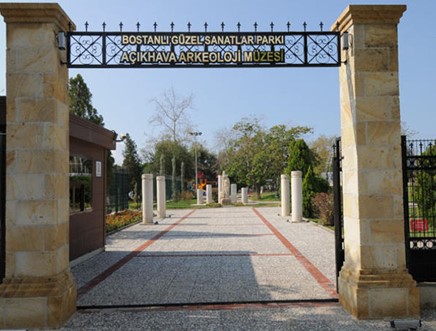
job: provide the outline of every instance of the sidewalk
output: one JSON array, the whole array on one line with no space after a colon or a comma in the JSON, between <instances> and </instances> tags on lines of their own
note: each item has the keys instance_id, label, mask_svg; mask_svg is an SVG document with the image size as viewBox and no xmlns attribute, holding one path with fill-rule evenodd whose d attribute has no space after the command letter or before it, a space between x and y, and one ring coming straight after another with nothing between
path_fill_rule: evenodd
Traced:
<instances>
[{"instance_id":1,"label":"sidewalk","mask_svg":"<svg viewBox=\"0 0 436 331\"><path fill-rule=\"evenodd\" d=\"M334 236L331 231L310 223L289 223L286 218L278 216L280 209L276 207L265 208L227 207L214 209L180 210L168 210L171 217L159 221L158 225L136 225L110 236L107 241L106 251L77 266L72 269L78 288L78 312L68 321L63 330L257 330L391 330L388 321L356 321L337 304L334 253ZM424 326L429 330L436 330L436 318L434 312L428 311L423 314Z\"/></svg>"}]
</instances>

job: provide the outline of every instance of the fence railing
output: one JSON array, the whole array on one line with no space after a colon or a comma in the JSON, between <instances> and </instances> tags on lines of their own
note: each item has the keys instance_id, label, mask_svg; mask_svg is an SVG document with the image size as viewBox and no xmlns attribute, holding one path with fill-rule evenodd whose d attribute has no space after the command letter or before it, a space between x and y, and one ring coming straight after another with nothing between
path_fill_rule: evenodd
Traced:
<instances>
[{"instance_id":1,"label":"fence railing","mask_svg":"<svg viewBox=\"0 0 436 331\"><path fill-rule=\"evenodd\" d=\"M435 144L436 140L408 140L403 135L402 139L404 204L404 222L406 242L406 258L409 271L417 281L436 281L436 148Z\"/></svg>"}]
</instances>

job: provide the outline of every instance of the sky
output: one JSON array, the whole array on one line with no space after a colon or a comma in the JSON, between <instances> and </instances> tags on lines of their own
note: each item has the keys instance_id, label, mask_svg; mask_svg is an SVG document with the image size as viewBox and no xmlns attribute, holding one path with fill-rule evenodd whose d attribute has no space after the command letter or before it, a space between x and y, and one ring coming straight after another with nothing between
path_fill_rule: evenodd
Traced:
<instances>
[{"instance_id":1,"label":"sky","mask_svg":"<svg viewBox=\"0 0 436 331\"><path fill-rule=\"evenodd\" d=\"M310 141L321 135L340 136L340 121L338 67L328 68L268 68L246 69L224 68L210 70L200 69L69 69L69 76L73 77L80 73L93 94L92 104L103 117L107 128L120 133L129 133L140 149L145 147L148 139L159 135L161 129L149 123L154 111L153 98L159 98L165 90L173 88L179 96L194 95L193 109L190 114L195 130L203 133L198 140L214 151L219 149L216 138L218 132L230 127L244 117L257 116L267 128L278 124L307 126L313 128L314 133L304 138ZM152 31L154 21L158 24L157 31L170 32L170 23L174 22L176 31L187 31L187 22L192 24L191 31L203 31L205 21L209 24L208 31L220 31L220 22L225 22L227 31L237 31L236 23L241 22L241 31L253 32L253 23L258 22L258 31L269 31L271 22L275 23L275 31L285 31L287 21L291 22L293 31L302 31L306 21L308 30L318 31L320 22L324 22L324 30L328 30L349 4L406 4L408 8L398 26L399 36L400 94L401 118L410 131L415 132L415 138L436 138L436 64L431 62L436 50L436 34L433 21L436 11L436 0L391 1L365 0L356 1L332 0L222 0L218 1L190 0L136 0L112 1L90 0L60 0L47 2L58 2L77 27L77 31L85 31L84 23L89 22L89 30L101 31L101 23L106 22L106 31L118 31L120 21L124 24L123 31L135 31L137 22L141 23L141 31ZM0 22L0 95L5 95L5 24ZM117 146L115 156L118 163L122 162L122 143Z\"/></svg>"}]
</instances>

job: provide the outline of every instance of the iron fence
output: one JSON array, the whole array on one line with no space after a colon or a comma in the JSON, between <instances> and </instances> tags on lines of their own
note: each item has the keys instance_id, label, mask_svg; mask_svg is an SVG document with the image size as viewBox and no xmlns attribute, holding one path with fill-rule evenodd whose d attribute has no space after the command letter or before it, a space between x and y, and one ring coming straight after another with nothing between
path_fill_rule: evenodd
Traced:
<instances>
[{"instance_id":1,"label":"iron fence","mask_svg":"<svg viewBox=\"0 0 436 331\"><path fill-rule=\"evenodd\" d=\"M403 135L402 140L403 168L404 208L404 220L406 243L406 258L409 271L417 281L436 281L436 148L435 144L436 140L408 140Z\"/></svg>"},{"instance_id":2,"label":"iron fence","mask_svg":"<svg viewBox=\"0 0 436 331\"><path fill-rule=\"evenodd\" d=\"M116 212L130 208L129 207L129 193L132 189L130 183L130 176L127 170L123 169L115 169L109 185L107 196L106 207L107 213Z\"/></svg>"}]
</instances>

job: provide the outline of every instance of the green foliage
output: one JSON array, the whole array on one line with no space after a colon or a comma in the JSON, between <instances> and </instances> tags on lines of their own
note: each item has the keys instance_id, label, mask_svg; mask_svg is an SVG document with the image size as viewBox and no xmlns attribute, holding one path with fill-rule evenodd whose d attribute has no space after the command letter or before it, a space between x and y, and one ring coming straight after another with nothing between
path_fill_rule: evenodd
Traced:
<instances>
[{"instance_id":1,"label":"green foliage","mask_svg":"<svg viewBox=\"0 0 436 331\"><path fill-rule=\"evenodd\" d=\"M290 175L292 171L302 171L303 178L304 178L309 168L314 165L315 159L313 154L310 149L306 143L303 139L298 139L291 142L289 146L289 155L288 164L286 169L286 173Z\"/></svg>"},{"instance_id":2,"label":"green foliage","mask_svg":"<svg viewBox=\"0 0 436 331\"><path fill-rule=\"evenodd\" d=\"M104 126L104 121L102 116L98 114L97 110L92 106L92 94L89 89L87 85L84 81L82 76L79 74L74 78L70 78L68 91L69 97L69 111L74 114L80 117L88 120L100 126Z\"/></svg>"},{"instance_id":3,"label":"green foliage","mask_svg":"<svg viewBox=\"0 0 436 331\"><path fill-rule=\"evenodd\" d=\"M125 142L125 147L123 153L124 160L123 161L122 167L127 170L130 176L130 183L133 189L135 183L140 183L141 181L142 169L143 167L140 160L138 154L136 144L127 132L124 144Z\"/></svg>"},{"instance_id":4,"label":"green foliage","mask_svg":"<svg viewBox=\"0 0 436 331\"><path fill-rule=\"evenodd\" d=\"M162 154L160 156L160 167L159 174L160 176L164 176L165 174L165 156L166 155Z\"/></svg>"},{"instance_id":5,"label":"green foliage","mask_svg":"<svg viewBox=\"0 0 436 331\"><path fill-rule=\"evenodd\" d=\"M319 175L324 172L328 172L330 166L333 148L337 137L331 136L330 137L323 135L321 135L314 141L309 145L317 161L315 167L314 165L314 170L315 174Z\"/></svg>"},{"instance_id":6,"label":"green foliage","mask_svg":"<svg viewBox=\"0 0 436 331\"><path fill-rule=\"evenodd\" d=\"M272 126L269 130L262 127L257 118L244 118L234 125L230 134L231 138L227 142L228 147L224 156L219 157L225 162L222 166L233 180L237 182L239 186L249 186L254 187L256 197L260 196L260 187L266 184L268 180L272 180L274 184L283 172L287 165L289 154L289 145L298 137L303 134L310 132L311 128L303 127L288 128L283 125Z\"/></svg>"},{"instance_id":7,"label":"green foliage","mask_svg":"<svg viewBox=\"0 0 436 331\"><path fill-rule=\"evenodd\" d=\"M147 163L145 167L145 172L150 173L164 175L168 176L172 174L172 158L175 157L177 164L181 164L181 162L184 162L186 171L185 177L190 178L194 178L194 171L193 158L186 147L179 142L170 140L161 140L156 143L153 151L146 155Z\"/></svg>"},{"instance_id":8,"label":"green foliage","mask_svg":"<svg viewBox=\"0 0 436 331\"><path fill-rule=\"evenodd\" d=\"M303 198L303 216L309 218L313 218L314 216L314 208L312 203L312 199L315 197L316 191L316 178L314 174L311 166L310 165L307 171L302 184Z\"/></svg>"},{"instance_id":9,"label":"green foliage","mask_svg":"<svg viewBox=\"0 0 436 331\"><path fill-rule=\"evenodd\" d=\"M334 226L334 212L333 193L326 193L322 192L316 194L312 201L316 213L320 220L319 224L323 225Z\"/></svg>"},{"instance_id":10,"label":"green foliage","mask_svg":"<svg viewBox=\"0 0 436 331\"><path fill-rule=\"evenodd\" d=\"M436 172L433 170L420 170L415 172L415 180L416 182L413 199L418 205L418 207L424 217L431 217L432 211L436 211ZM425 158L426 156L436 157L436 152L435 143L429 145L423 153L421 154L424 158L419 160L419 166L425 169L431 169L433 166L429 158Z\"/></svg>"},{"instance_id":11,"label":"green foliage","mask_svg":"<svg viewBox=\"0 0 436 331\"><path fill-rule=\"evenodd\" d=\"M217 165L217 156L211 152L201 144L196 144L197 156L197 165L199 173L203 173L207 180L211 181L212 180L216 180L218 166ZM194 158L195 149L191 150L192 158Z\"/></svg>"}]
</instances>

